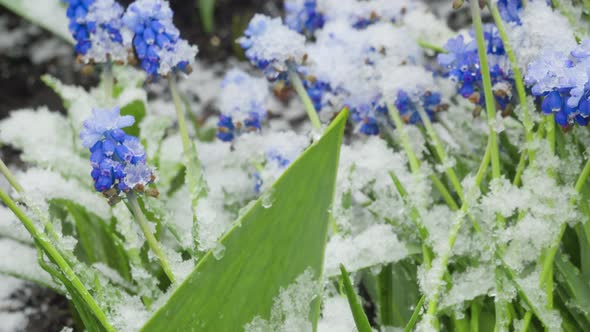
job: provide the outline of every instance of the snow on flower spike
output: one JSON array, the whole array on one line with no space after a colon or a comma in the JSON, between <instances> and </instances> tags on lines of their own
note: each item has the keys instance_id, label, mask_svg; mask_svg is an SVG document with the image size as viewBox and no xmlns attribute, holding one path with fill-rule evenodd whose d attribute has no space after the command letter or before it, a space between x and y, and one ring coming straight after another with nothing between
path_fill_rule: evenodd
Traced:
<instances>
[{"instance_id":1,"label":"snow on flower spike","mask_svg":"<svg viewBox=\"0 0 590 332\"><path fill-rule=\"evenodd\" d=\"M197 47L180 38L179 30L174 25L172 20L173 14L168 1L158 0L137 0L130 5L123 16L124 25L133 32L133 48L142 68L152 77L166 76L172 72L179 71L190 73L191 69L190 65L193 61L198 51Z\"/></svg>"},{"instance_id":2,"label":"snow on flower spike","mask_svg":"<svg viewBox=\"0 0 590 332\"><path fill-rule=\"evenodd\" d=\"M255 78L242 71L237 69L233 69L227 73L221 85L222 89L220 104L221 114L218 123L218 130L217 137L221 140L226 142L231 141L238 135L245 131L257 131L261 129L262 122L265 120L267 111L265 105L266 101L269 96L267 83L264 78Z\"/></svg>"},{"instance_id":3,"label":"snow on flower spike","mask_svg":"<svg viewBox=\"0 0 590 332\"><path fill-rule=\"evenodd\" d=\"M513 22L519 25L521 24L521 21L519 15L523 7L521 0L498 0L497 3L498 9L503 20L507 22Z\"/></svg>"},{"instance_id":4,"label":"snow on flower spike","mask_svg":"<svg viewBox=\"0 0 590 332\"><path fill-rule=\"evenodd\" d=\"M289 28L283 24L280 18L271 18L264 15L256 14L252 19L244 33L244 36L238 39L239 44L245 51L245 55L251 63L264 72L265 76L272 81L279 79L287 79L289 69L297 72L298 67L303 61L305 57L305 37Z\"/></svg>"},{"instance_id":5,"label":"snow on flower spike","mask_svg":"<svg viewBox=\"0 0 590 332\"><path fill-rule=\"evenodd\" d=\"M125 62L128 57L129 41L121 20L123 12L123 7L114 0L62 0L68 5L67 12L67 16L69 19L69 29L76 42L75 49L81 60L86 63L91 62L103 63L109 60L116 61Z\"/></svg>"},{"instance_id":6,"label":"snow on flower spike","mask_svg":"<svg viewBox=\"0 0 590 332\"><path fill-rule=\"evenodd\" d=\"M84 121L84 126L80 134L81 143L89 149L91 154L90 159L92 166L91 174L96 191L101 192L109 199L109 203L114 204L120 200L119 196L121 192L127 193L132 190L138 192L145 192L150 195L157 196L157 190L152 189L146 190L146 186L154 182L155 176L152 170L146 163L146 155L143 147L138 138L125 133L122 129L131 125L135 122L133 116L121 116L119 107L114 109L93 109L91 117Z\"/></svg>"},{"instance_id":7,"label":"snow on flower spike","mask_svg":"<svg viewBox=\"0 0 590 332\"><path fill-rule=\"evenodd\" d=\"M285 16L285 24L291 29L300 33L313 34L317 29L321 29L324 25L325 21L324 15L318 11L318 0L287 0L284 2Z\"/></svg>"}]
</instances>

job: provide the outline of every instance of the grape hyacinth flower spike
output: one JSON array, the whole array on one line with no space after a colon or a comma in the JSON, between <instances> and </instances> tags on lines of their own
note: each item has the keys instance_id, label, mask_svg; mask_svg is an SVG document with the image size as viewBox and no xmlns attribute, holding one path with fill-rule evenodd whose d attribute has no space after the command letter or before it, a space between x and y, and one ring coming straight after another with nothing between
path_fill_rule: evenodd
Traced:
<instances>
[{"instance_id":1,"label":"grape hyacinth flower spike","mask_svg":"<svg viewBox=\"0 0 590 332\"><path fill-rule=\"evenodd\" d=\"M256 14L250 22L242 37L237 40L240 45L245 51L246 58L255 66L262 71L269 81L281 80L290 82L303 103L306 111L315 130L321 130L321 124L313 101L310 97L301 79L300 75L303 70L302 66L307 56L305 49L305 37L284 25L280 18L271 18L264 15Z\"/></svg>"},{"instance_id":2,"label":"grape hyacinth flower spike","mask_svg":"<svg viewBox=\"0 0 590 332\"><path fill-rule=\"evenodd\" d=\"M317 30L323 27L325 23L325 18L323 14L318 11L318 7L317 0L287 0L284 2L285 16L285 24L291 29L300 33L305 33L308 35L312 35Z\"/></svg>"},{"instance_id":3,"label":"grape hyacinth flower spike","mask_svg":"<svg viewBox=\"0 0 590 332\"><path fill-rule=\"evenodd\" d=\"M180 38L179 30L174 25L172 19L173 13L167 0L137 0L130 5L123 16L123 23L133 34L133 48L141 67L150 77L167 76L173 72L181 72L190 73L192 70L190 65L193 61L198 51L197 47Z\"/></svg>"},{"instance_id":4,"label":"grape hyacinth flower spike","mask_svg":"<svg viewBox=\"0 0 590 332\"><path fill-rule=\"evenodd\" d=\"M130 48L130 40L121 20L123 13L123 8L120 4L113 0L63 0L67 5L67 16L69 20L69 29L76 43L75 48L79 60L86 63L92 62L97 63L104 63L112 61L119 62L126 62L128 57L128 52Z\"/></svg>"},{"instance_id":5,"label":"grape hyacinth flower spike","mask_svg":"<svg viewBox=\"0 0 590 332\"><path fill-rule=\"evenodd\" d=\"M218 131L217 136L220 140L228 142L233 140L237 136L244 132L252 132L259 131L267 113L265 106L266 101L269 96L268 87L265 79L253 77L238 69L234 69L227 73L221 85L222 91L220 101L221 114L218 123Z\"/></svg>"},{"instance_id":6,"label":"grape hyacinth flower spike","mask_svg":"<svg viewBox=\"0 0 590 332\"><path fill-rule=\"evenodd\" d=\"M123 128L130 126L134 123L134 118L130 116L121 116L119 108L106 109L108 110L94 109L90 118L85 121L80 136L83 146L89 148L91 154L90 159L92 166L91 174L96 191L103 193L109 200L109 204L115 204L121 199L120 194L134 192L147 194L151 196L158 196L158 190L146 187L155 181L154 171L146 164L146 154L138 138L124 133Z\"/></svg>"}]
</instances>

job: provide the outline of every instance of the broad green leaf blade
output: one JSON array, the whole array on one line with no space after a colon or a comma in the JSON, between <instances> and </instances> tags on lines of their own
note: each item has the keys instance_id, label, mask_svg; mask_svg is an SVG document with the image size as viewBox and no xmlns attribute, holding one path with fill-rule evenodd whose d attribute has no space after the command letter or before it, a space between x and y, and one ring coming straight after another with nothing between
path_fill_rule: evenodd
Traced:
<instances>
[{"instance_id":1,"label":"broad green leaf blade","mask_svg":"<svg viewBox=\"0 0 590 332\"><path fill-rule=\"evenodd\" d=\"M0 0L0 4L19 15L42 27L73 44L74 42L68 29L68 19L66 15L66 11L60 0Z\"/></svg>"},{"instance_id":2,"label":"broad green leaf blade","mask_svg":"<svg viewBox=\"0 0 590 332\"><path fill-rule=\"evenodd\" d=\"M351 309L356 326L359 332L372 332L372 329L366 315L358 298L351 283L349 275L344 266L340 264L341 275L342 277L344 289Z\"/></svg>"},{"instance_id":3,"label":"broad green leaf blade","mask_svg":"<svg viewBox=\"0 0 590 332\"><path fill-rule=\"evenodd\" d=\"M221 240L225 250L222 259L216 259L210 251L202 258L195 269L141 330L146 332L157 331L189 331L193 329L201 331L241 331L256 315L268 320L274 299L279 293L280 288L285 288L307 269L311 268L316 278L321 278L329 220L329 212L334 194L337 168L343 131L348 112L344 110L327 130L323 137L304 152L275 183L267 194L263 195L253 206ZM319 313L319 301L314 304L312 320L315 327Z\"/></svg>"}]
</instances>

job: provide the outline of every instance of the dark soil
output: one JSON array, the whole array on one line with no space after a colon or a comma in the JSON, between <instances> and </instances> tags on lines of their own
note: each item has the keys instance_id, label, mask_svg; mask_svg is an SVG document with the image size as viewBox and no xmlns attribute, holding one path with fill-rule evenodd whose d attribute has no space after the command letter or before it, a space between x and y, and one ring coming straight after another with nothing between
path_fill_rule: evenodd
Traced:
<instances>
[{"instance_id":1,"label":"dark soil","mask_svg":"<svg viewBox=\"0 0 590 332\"><path fill-rule=\"evenodd\" d=\"M7 117L12 110L45 106L54 111L65 111L58 96L39 79L44 74L52 74L67 84L75 84L89 87L98 83L97 74L82 74L81 66L75 63L73 48L64 41L61 47L73 49L66 56L62 55L48 59L36 64L31 57L40 42L55 37L50 33L40 29L32 29L29 22L0 6L0 18L6 18L8 29L20 29L25 28L33 31L27 34L27 40L22 43L22 49L0 52L0 119ZM274 16L280 15L281 0L218 0L216 4L215 17L215 30L210 34L205 33L201 24L196 0L171 0L171 6L175 14L175 22L183 37L199 47L198 59L207 63L224 62L231 57L240 57L241 53L236 47L235 41L239 36L254 13L264 13ZM49 290L32 285L26 288L15 290L13 297L22 303L22 309L29 313L29 323L25 331L32 332L60 331L63 326L75 327L67 299ZM23 166L18 157L19 152L9 147L0 147L0 157L8 163L19 167ZM125 0L120 4L127 5L133 1Z\"/></svg>"}]
</instances>

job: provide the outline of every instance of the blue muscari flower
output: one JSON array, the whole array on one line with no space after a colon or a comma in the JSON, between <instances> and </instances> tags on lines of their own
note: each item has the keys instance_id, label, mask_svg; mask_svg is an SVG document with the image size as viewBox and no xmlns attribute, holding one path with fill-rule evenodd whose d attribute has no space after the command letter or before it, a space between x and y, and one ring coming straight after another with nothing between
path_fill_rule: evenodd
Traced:
<instances>
[{"instance_id":1,"label":"blue muscari flower","mask_svg":"<svg viewBox=\"0 0 590 332\"><path fill-rule=\"evenodd\" d=\"M590 41L584 40L579 46L568 55L564 53L547 53L542 55L529 65L525 79L526 83L531 89L532 94L542 100L541 105L542 112L547 115L554 114L556 123L565 128L577 123L578 125L587 126L590 119L590 87L588 67Z\"/></svg>"},{"instance_id":2,"label":"blue muscari flower","mask_svg":"<svg viewBox=\"0 0 590 332\"><path fill-rule=\"evenodd\" d=\"M350 110L350 118L353 122L358 124L358 131L363 134L369 136L379 135L380 131L380 125L387 122L386 116L387 112L386 108L381 106L375 101L369 104L351 105L347 105Z\"/></svg>"},{"instance_id":3,"label":"blue muscari flower","mask_svg":"<svg viewBox=\"0 0 590 332\"><path fill-rule=\"evenodd\" d=\"M513 22L521 26L521 20L519 16L520 12L523 8L521 0L498 0L497 5L501 16L504 21L509 22Z\"/></svg>"},{"instance_id":4,"label":"blue muscari flower","mask_svg":"<svg viewBox=\"0 0 590 332\"><path fill-rule=\"evenodd\" d=\"M268 82L263 78L254 77L239 69L231 69L226 75L221 83L220 106L221 114L217 123L218 129L217 136L220 140L228 142L232 140L244 132L260 131L266 116L267 111L265 106L268 96Z\"/></svg>"},{"instance_id":5,"label":"blue muscari flower","mask_svg":"<svg viewBox=\"0 0 590 332\"><path fill-rule=\"evenodd\" d=\"M142 191L146 186L154 181L154 173L146 163L146 154L138 138L124 133L123 128L130 126L134 123L134 118L130 116L120 116L120 108L105 109L94 109L90 118L84 121L84 126L80 134L81 143L89 149L92 168L91 175L94 181L94 186L96 190L103 193L112 190L116 193L125 192L132 190Z\"/></svg>"},{"instance_id":6,"label":"blue muscari flower","mask_svg":"<svg viewBox=\"0 0 590 332\"><path fill-rule=\"evenodd\" d=\"M231 116L220 115L217 125L218 129L217 133L217 137L224 142L228 142L232 141L235 137L235 127Z\"/></svg>"},{"instance_id":7,"label":"blue muscari flower","mask_svg":"<svg viewBox=\"0 0 590 332\"><path fill-rule=\"evenodd\" d=\"M249 23L242 37L237 40L243 50L244 48L246 58L255 66L262 71L270 81L287 80L289 71L293 71L297 72L304 58L305 52L305 37L297 32L290 29L283 24L280 18L271 18L260 14L256 14Z\"/></svg>"},{"instance_id":8,"label":"blue muscari flower","mask_svg":"<svg viewBox=\"0 0 590 332\"><path fill-rule=\"evenodd\" d=\"M448 41L445 46L448 53L444 54L439 54L437 58L438 62L445 70L444 74L457 83L458 92L465 98L467 98L476 105L481 106L485 105L485 101L483 91L483 83L480 66L477 46L475 41L466 42L463 36L461 35ZM491 79L495 94L495 101L497 105L501 110L505 110L509 107L512 93L513 79L508 71L504 69L502 65L508 63L504 46L497 30L494 26L485 26L484 36L486 43Z\"/></svg>"},{"instance_id":9,"label":"blue muscari flower","mask_svg":"<svg viewBox=\"0 0 590 332\"><path fill-rule=\"evenodd\" d=\"M317 0L288 0L284 2L285 16L285 24L291 29L300 33L305 33L311 35L317 30L322 28L325 23L325 18L322 13L318 12L317 5Z\"/></svg>"},{"instance_id":10,"label":"blue muscari flower","mask_svg":"<svg viewBox=\"0 0 590 332\"><path fill-rule=\"evenodd\" d=\"M121 17L123 13L123 7L114 0L62 0L68 5L66 14L69 19L69 29L76 42L75 49L76 53L87 61L92 60L95 62L104 62L108 60L125 61L127 54L127 46L123 36Z\"/></svg>"},{"instance_id":11,"label":"blue muscari flower","mask_svg":"<svg viewBox=\"0 0 590 332\"><path fill-rule=\"evenodd\" d=\"M141 66L149 76L155 77L159 75L165 76L172 72L179 71L190 73L191 69L189 65L193 60L198 50L196 46L189 45L187 41L180 38L180 33L174 25L172 20L173 14L168 2L163 0L137 0L128 7L123 17L123 21L127 28L133 32L133 47Z\"/></svg>"},{"instance_id":12,"label":"blue muscari flower","mask_svg":"<svg viewBox=\"0 0 590 332\"><path fill-rule=\"evenodd\" d=\"M423 122L418 112L417 107L420 107L424 109L430 120L434 120L434 113L438 111L441 106L442 97L440 93L436 92L425 91L419 95L417 99L410 96L407 92L400 90L395 101L395 105L404 121L409 124L418 124Z\"/></svg>"},{"instance_id":13,"label":"blue muscari flower","mask_svg":"<svg viewBox=\"0 0 590 332\"><path fill-rule=\"evenodd\" d=\"M329 83L328 83L314 79L310 79L308 78L303 81L305 87L308 94L314 105L315 111L320 112L324 105L323 96L327 93L331 92L332 90Z\"/></svg>"}]
</instances>

